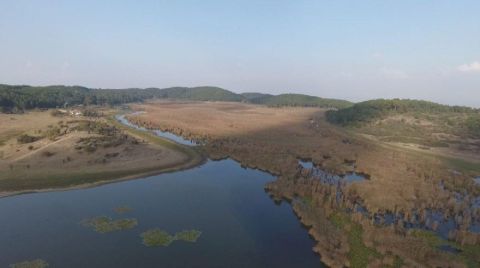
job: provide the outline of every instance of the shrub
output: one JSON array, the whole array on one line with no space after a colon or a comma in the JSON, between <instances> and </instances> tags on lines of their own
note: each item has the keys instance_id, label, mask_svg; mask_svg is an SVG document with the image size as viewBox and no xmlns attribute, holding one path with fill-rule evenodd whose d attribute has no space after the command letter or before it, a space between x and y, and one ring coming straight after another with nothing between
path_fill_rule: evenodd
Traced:
<instances>
[{"instance_id":1,"label":"shrub","mask_svg":"<svg viewBox=\"0 0 480 268\"><path fill-rule=\"evenodd\" d=\"M59 136L61 135L61 129L57 127L53 127L49 129L48 129L46 133L46 137L51 140L53 141L54 140Z\"/></svg>"},{"instance_id":2,"label":"shrub","mask_svg":"<svg viewBox=\"0 0 480 268\"><path fill-rule=\"evenodd\" d=\"M50 113L51 115L56 117L59 116L64 116L64 113L58 110L52 110Z\"/></svg>"},{"instance_id":3,"label":"shrub","mask_svg":"<svg viewBox=\"0 0 480 268\"><path fill-rule=\"evenodd\" d=\"M471 134L477 137L480 137L480 116L476 115L478 116L470 116L466 121L466 126Z\"/></svg>"},{"instance_id":4,"label":"shrub","mask_svg":"<svg viewBox=\"0 0 480 268\"><path fill-rule=\"evenodd\" d=\"M42 155L46 157L50 157L54 155L55 153L49 151L46 151L42 152Z\"/></svg>"},{"instance_id":5,"label":"shrub","mask_svg":"<svg viewBox=\"0 0 480 268\"><path fill-rule=\"evenodd\" d=\"M31 136L27 134L23 134L18 137L17 138L17 142L22 144L31 143L36 141L39 140L39 137L33 136Z\"/></svg>"}]
</instances>

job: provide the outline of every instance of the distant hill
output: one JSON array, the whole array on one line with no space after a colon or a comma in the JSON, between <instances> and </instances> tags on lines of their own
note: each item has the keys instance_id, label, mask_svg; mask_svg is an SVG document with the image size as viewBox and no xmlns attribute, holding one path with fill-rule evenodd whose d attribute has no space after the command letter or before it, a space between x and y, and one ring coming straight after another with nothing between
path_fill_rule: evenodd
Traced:
<instances>
[{"instance_id":1,"label":"distant hill","mask_svg":"<svg viewBox=\"0 0 480 268\"><path fill-rule=\"evenodd\" d=\"M187 100L198 101L220 101L243 102L273 106L309 106L335 108L343 108L353 105L350 102L341 100L327 99L317 97L298 94L287 94L275 95L259 93L249 93L237 94L228 90L217 87L210 86L192 87L174 87L161 89L157 88L151 88L141 89L137 88L121 89L95 89L78 86L38 86L16 85L0 85L0 112L16 112L36 108L51 108L82 104L87 105L115 105L134 102L141 102L145 100L154 98Z\"/></svg>"},{"instance_id":2,"label":"distant hill","mask_svg":"<svg viewBox=\"0 0 480 268\"><path fill-rule=\"evenodd\" d=\"M78 86L48 86L40 87L20 85L0 85L0 112L16 112L36 108L51 108L82 104L87 105L91 104L104 105L114 105L133 102L137 102L156 97L158 93L158 89L94 89Z\"/></svg>"},{"instance_id":3,"label":"distant hill","mask_svg":"<svg viewBox=\"0 0 480 268\"><path fill-rule=\"evenodd\" d=\"M479 111L470 107L458 106L450 106L422 100L398 99L387 100L385 99L377 99L358 103L346 108L335 111L330 111L327 113L327 117L330 122L343 125L354 125L373 121L389 115L413 113L416 114L423 114L427 113L431 114L450 113L456 114L463 113L475 113Z\"/></svg>"},{"instance_id":4,"label":"distant hill","mask_svg":"<svg viewBox=\"0 0 480 268\"><path fill-rule=\"evenodd\" d=\"M245 100L244 96L232 92L218 87L206 86L200 87L173 87L171 88L159 89L159 93L158 97L164 98L179 99L191 100L200 101L226 101L239 102Z\"/></svg>"},{"instance_id":5,"label":"distant hill","mask_svg":"<svg viewBox=\"0 0 480 268\"><path fill-rule=\"evenodd\" d=\"M303 106L314 107L335 108L339 109L349 107L353 105L351 102L344 100L323 98L312 96L300 94L283 94L277 95L259 94L255 99L253 93L247 93L250 97L249 101L258 104L262 104L270 106Z\"/></svg>"},{"instance_id":6,"label":"distant hill","mask_svg":"<svg viewBox=\"0 0 480 268\"><path fill-rule=\"evenodd\" d=\"M273 97L275 95L261 93L253 92L247 92L245 93L241 93L242 96L248 101L252 101L260 99L265 98Z\"/></svg>"}]
</instances>

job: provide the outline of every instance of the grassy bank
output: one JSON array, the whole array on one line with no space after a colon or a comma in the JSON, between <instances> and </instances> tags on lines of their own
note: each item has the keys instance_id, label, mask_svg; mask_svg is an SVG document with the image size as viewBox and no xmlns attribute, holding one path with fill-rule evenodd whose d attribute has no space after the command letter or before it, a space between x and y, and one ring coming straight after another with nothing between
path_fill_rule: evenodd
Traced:
<instances>
[{"instance_id":1,"label":"grassy bank","mask_svg":"<svg viewBox=\"0 0 480 268\"><path fill-rule=\"evenodd\" d=\"M158 145L177 151L181 152L189 156L189 160L194 161L198 159L198 158L203 159L204 155L203 151L199 148L182 145L161 137L157 136L152 133L148 131L144 131L138 130L134 128L126 126L117 121L113 116L108 117L108 122L118 128L125 131L129 134L135 137L143 139L150 143Z\"/></svg>"}]
</instances>

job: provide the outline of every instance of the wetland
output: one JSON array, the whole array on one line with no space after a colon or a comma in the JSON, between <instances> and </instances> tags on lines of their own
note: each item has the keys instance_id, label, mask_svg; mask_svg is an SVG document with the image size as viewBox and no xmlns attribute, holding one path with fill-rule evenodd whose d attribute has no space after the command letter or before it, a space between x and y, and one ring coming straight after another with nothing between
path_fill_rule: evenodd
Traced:
<instances>
[{"instance_id":1,"label":"wetland","mask_svg":"<svg viewBox=\"0 0 480 268\"><path fill-rule=\"evenodd\" d=\"M109 266L126 267L139 264L143 267L156 267L161 263L169 267L213 266L246 267L323 267L403 267L446 264L453 267L474 267L479 263L480 213L476 173L445 162L439 158L381 146L327 124L323 118L325 110L316 108L276 108L230 103L153 102L112 111L98 119L86 118L58 122L53 139L47 140L42 131L17 130L18 138L10 137L2 148L13 148L16 143L18 150L6 149L7 155L4 159L12 167L3 183L6 197L13 184L21 190L12 193L39 192L0 198L0 212L10 216L0 226L10 231L1 234L0 250L8 257L0 265L48 264L52 266L84 266L99 267ZM94 165L96 170L110 170L121 169L126 171L108 178L103 171L94 177L71 181L48 177L46 190L70 190L58 192L47 192L37 187L43 177L34 176L40 158L40 169L60 164L66 169L59 175L68 177L68 172ZM33 177L21 183L12 184L17 170ZM38 228L29 230L27 222L39 222ZM100 256L89 248L101 249L105 256ZM63 151L66 141L75 148ZM218 256L218 252L226 252L225 256ZM46 116L50 123L56 119ZM49 241L42 247L41 241Z\"/></svg>"}]
</instances>

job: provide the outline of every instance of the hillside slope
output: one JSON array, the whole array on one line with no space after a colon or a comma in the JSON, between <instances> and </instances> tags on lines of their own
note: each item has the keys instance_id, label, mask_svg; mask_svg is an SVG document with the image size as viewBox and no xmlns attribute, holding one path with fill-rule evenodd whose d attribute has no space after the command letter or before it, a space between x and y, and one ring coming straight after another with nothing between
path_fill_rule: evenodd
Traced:
<instances>
[{"instance_id":1,"label":"hillside slope","mask_svg":"<svg viewBox=\"0 0 480 268\"><path fill-rule=\"evenodd\" d=\"M440 148L444 152L459 154L480 154L480 110L467 107L443 105L431 102L416 100L403 100L399 99L389 100L379 99L358 103L348 108L327 112L327 120L331 123L352 129L357 133L365 134L385 142L419 145L419 148L424 149Z\"/></svg>"}]
</instances>

